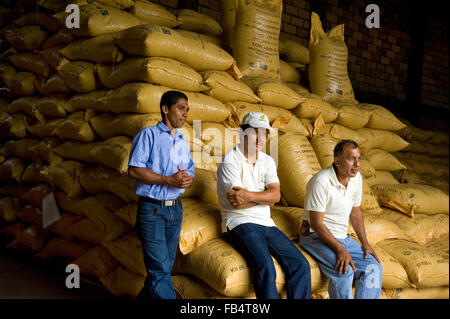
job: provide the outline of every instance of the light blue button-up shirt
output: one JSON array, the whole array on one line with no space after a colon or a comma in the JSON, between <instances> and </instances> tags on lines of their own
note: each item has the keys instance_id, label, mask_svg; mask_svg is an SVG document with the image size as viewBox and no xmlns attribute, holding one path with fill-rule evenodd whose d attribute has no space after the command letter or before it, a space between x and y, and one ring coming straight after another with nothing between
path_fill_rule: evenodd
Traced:
<instances>
[{"instance_id":1,"label":"light blue button-up shirt","mask_svg":"<svg viewBox=\"0 0 450 319\"><path fill-rule=\"evenodd\" d=\"M181 169L188 169L188 174L194 176L194 163L191 155L189 143L184 138L181 132L177 128L175 139L171 132L164 123L160 122L155 126L150 126L143 129L134 137L132 144L128 166L141 167L147 168L160 175L171 176L178 172L177 166L180 165ZM137 195L158 200L174 200L184 193L185 189L177 188L169 185L149 184L139 181L135 181L135 189Z\"/></svg>"}]
</instances>

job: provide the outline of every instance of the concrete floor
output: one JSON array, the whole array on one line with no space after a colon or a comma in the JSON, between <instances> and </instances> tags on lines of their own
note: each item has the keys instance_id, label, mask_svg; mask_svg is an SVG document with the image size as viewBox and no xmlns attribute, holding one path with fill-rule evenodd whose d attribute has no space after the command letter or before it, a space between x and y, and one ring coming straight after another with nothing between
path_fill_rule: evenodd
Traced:
<instances>
[{"instance_id":1,"label":"concrete floor","mask_svg":"<svg viewBox=\"0 0 450 319\"><path fill-rule=\"evenodd\" d=\"M28 254L14 250L5 250L3 245L0 249L0 299L108 299L115 298L110 293L101 288L82 280L80 282L80 288L67 288L65 284L66 277L65 268L62 264L38 261Z\"/></svg>"}]
</instances>

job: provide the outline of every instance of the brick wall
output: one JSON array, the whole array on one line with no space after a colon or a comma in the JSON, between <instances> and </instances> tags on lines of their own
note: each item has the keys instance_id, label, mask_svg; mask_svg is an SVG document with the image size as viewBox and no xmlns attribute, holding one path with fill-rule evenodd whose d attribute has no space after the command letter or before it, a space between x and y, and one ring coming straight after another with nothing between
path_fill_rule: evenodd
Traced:
<instances>
[{"instance_id":1,"label":"brick wall","mask_svg":"<svg viewBox=\"0 0 450 319\"><path fill-rule=\"evenodd\" d=\"M410 19L411 14L407 0L396 0L380 3L380 29L368 29L365 25L365 20L368 14L365 10L366 6L375 1L363 0L314 0L320 4L322 11L321 19L326 32L339 24L345 24L345 40L348 47L349 57L348 72L358 100L358 92L365 97L376 95L387 98L386 100L405 102L407 97L408 66L411 43L411 24L416 22ZM422 96L422 103L426 105L448 109L448 32L447 21L443 18L437 18L432 16L430 20L430 26L425 35L425 49L423 63ZM283 0L283 12L280 38L296 40L307 47L309 42L310 18L313 0ZM198 5L195 9L220 21L220 0L198 0ZM177 0L159 0L160 4L166 1L172 2Z\"/></svg>"}]
</instances>

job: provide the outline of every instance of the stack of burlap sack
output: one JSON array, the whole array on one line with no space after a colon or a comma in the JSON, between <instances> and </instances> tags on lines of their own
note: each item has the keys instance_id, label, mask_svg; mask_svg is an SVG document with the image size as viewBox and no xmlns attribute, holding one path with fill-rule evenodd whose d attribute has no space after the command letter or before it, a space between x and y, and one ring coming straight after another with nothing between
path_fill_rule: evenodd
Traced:
<instances>
[{"instance_id":1,"label":"stack of burlap sack","mask_svg":"<svg viewBox=\"0 0 450 319\"><path fill-rule=\"evenodd\" d=\"M347 72L347 50L341 25L324 34L318 15L312 14L309 49L293 41L279 40L282 0L222 1L221 24L192 10L168 10L151 2L140 0L105 0L80 4L81 29L66 29L64 25L67 15L61 1L42 0L39 13L31 12L2 29L1 34L10 44L0 65L0 75L12 97L0 100L0 128L3 139L0 155L0 179L7 182L0 190L0 235L11 237L10 247L32 251L39 259L58 258L79 265L82 274L96 279L115 295L138 296L146 275L141 246L134 229L137 211L137 201L132 181L126 174L131 141L139 130L160 120L159 99L169 89L181 90L188 95L190 111L183 133L190 142L196 168L194 184L183 196L183 219L178 252L173 271L174 287L181 298L255 298L248 265L241 255L222 237L216 185L216 170L222 156L239 141L238 125L249 111L265 112L276 132L271 135L266 151L277 160L283 201L271 209L276 225L296 244L302 218L306 184L315 173L332 163L334 145L341 139L352 139L360 144L363 158L361 172L364 178L363 210L367 235L383 264L383 298L448 298L448 194L426 183L406 184L399 176L411 168L402 158L413 143L403 133L408 127L383 106L356 102ZM42 229L42 199L53 190L62 218L46 229ZM310 263L313 298L327 298L327 282L314 259L297 245ZM285 277L275 259L279 292L285 297ZM436 132L437 139L441 145L444 137ZM351 226L348 233L356 237Z\"/></svg>"}]
</instances>

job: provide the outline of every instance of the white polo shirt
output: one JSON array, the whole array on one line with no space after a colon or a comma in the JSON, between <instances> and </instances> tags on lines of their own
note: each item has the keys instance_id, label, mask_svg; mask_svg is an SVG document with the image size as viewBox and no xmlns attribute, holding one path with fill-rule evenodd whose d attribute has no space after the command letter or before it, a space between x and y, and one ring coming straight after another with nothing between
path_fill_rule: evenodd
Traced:
<instances>
[{"instance_id":1,"label":"white polo shirt","mask_svg":"<svg viewBox=\"0 0 450 319\"><path fill-rule=\"evenodd\" d=\"M362 178L359 171L355 177L350 178L346 187L339 182L334 168L331 166L328 168L323 169L311 178L307 185L304 205L305 213L304 217L310 224L310 211L324 212L324 225L328 228L335 238L343 239L347 237L347 232L349 224L349 218L352 208L360 206L362 198ZM314 231L311 227L310 231Z\"/></svg>"},{"instance_id":2,"label":"white polo shirt","mask_svg":"<svg viewBox=\"0 0 450 319\"><path fill-rule=\"evenodd\" d=\"M242 209L235 209L233 205L229 202L227 194L234 187L240 187L252 192L260 192L265 191L268 184L275 183L279 183L275 161L268 155L262 152L258 152L257 160L254 164L248 161L237 145L233 150L229 151L223 158L222 162L219 166L217 172L217 185L218 197L221 208L222 222L222 232L227 232L227 226L230 230L239 225L245 223L253 223L265 226L276 226L271 217L270 209L270 205L257 205L250 208Z\"/></svg>"}]
</instances>

